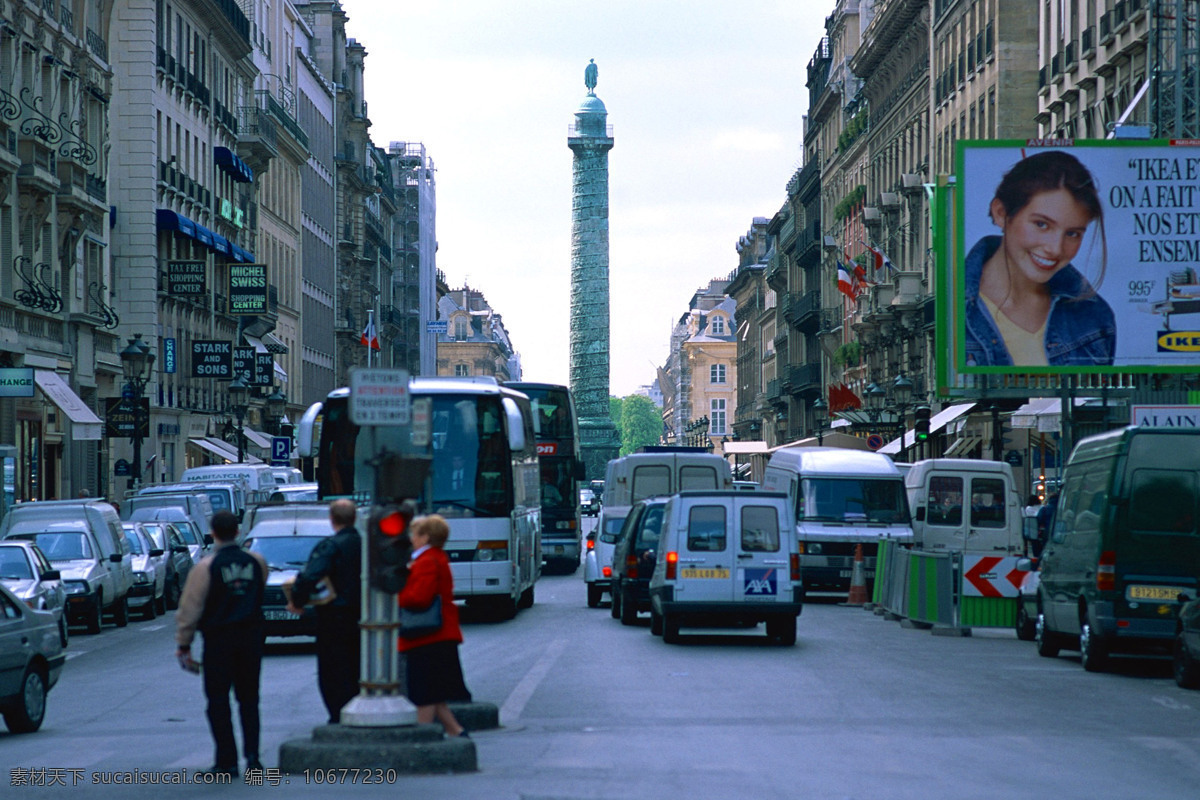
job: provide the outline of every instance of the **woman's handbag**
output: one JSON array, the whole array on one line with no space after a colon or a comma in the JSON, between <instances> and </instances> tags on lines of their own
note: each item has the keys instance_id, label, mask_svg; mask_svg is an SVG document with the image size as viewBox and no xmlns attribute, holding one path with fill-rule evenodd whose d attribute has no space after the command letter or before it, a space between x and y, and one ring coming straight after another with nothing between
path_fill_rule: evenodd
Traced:
<instances>
[{"instance_id":1,"label":"woman's handbag","mask_svg":"<svg viewBox=\"0 0 1200 800\"><path fill-rule=\"evenodd\" d=\"M406 639L420 638L438 632L442 626L442 597L438 594L428 608L416 611L400 607L400 619L399 636Z\"/></svg>"}]
</instances>

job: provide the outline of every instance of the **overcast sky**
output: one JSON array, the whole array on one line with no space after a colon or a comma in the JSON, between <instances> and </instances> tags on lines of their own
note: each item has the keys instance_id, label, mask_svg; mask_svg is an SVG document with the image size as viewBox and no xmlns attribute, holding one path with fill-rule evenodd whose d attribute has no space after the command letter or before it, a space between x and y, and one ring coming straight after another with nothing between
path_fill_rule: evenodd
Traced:
<instances>
[{"instance_id":1,"label":"overcast sky","mask_svg":"<svg viewBox=\"0 0 1200 800\"><path fill-rule=\"evenodd\" d=\"M582 76L590 58L600 67L596 93L606 104L616 143L610 155L611 392L622 397L651 382L667 355L670 331L696 289L737 268L735 245L756 216L771 217L784 202L786 182L801 163L802 117L807 107L806 68L834 3L793 0L593 0L469 0L414 2L403 0L341 0L349 18L348 33L367 49L366 91L373 142L385 148L392 141L423 142L437 169L437 263L453 289L466 284L481 291L503 320L522 359L525 380L569 382L571 153L566 145L567 127L586 92Z\"/></svg>"}]
</instances>

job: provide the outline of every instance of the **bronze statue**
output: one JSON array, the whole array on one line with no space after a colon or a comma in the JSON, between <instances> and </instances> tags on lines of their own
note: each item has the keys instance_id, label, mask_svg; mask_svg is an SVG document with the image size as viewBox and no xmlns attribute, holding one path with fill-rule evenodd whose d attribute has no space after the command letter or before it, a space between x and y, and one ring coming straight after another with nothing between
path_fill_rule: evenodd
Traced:
<instances>
[{"instance_id":1,"label":"bronze statue","mask_svg":"<svg viewBox=\"0 0 1200 800\"><path fill-rule=\"evenodd\" d=\"M597 84L598 74L598 68L593 59L589 59L589 64L585 69L585 84L589 94L594 94L594 90Z\"/></svg>"}]
</instances>

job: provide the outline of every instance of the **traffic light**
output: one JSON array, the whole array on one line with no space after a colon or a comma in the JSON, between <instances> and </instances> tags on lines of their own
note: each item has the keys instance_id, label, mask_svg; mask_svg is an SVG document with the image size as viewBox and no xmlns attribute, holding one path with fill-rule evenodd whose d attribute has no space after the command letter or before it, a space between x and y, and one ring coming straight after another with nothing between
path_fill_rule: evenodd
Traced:
<instances>
[{"instance_id":1,"label":"traffic light","mask_svg":"<svg viewBox=\"0 0 1200 800\"><path fill-rule=\"evenodd\" d=\"M930 432L930 420L931 410L929 406L925 405L919 405L914 410L914 414L915 424L914 429L916 442L924 442L928 440Z\"/></svg>"},{"instance_id":2,"label":"traffic light","mask_svg":"<svg viewBox=\"0 0 1200 800\"><path fill-rule=\"evenodd\" d=\"M411 544L407 535L409 525L414 515L415 505L410 499L398 504L392 503L373 506L369 517L368 529L370 584L373 589L396 595L401 590L407 575L407 565L411 551Z\"/></svg>"}]
</instances>

